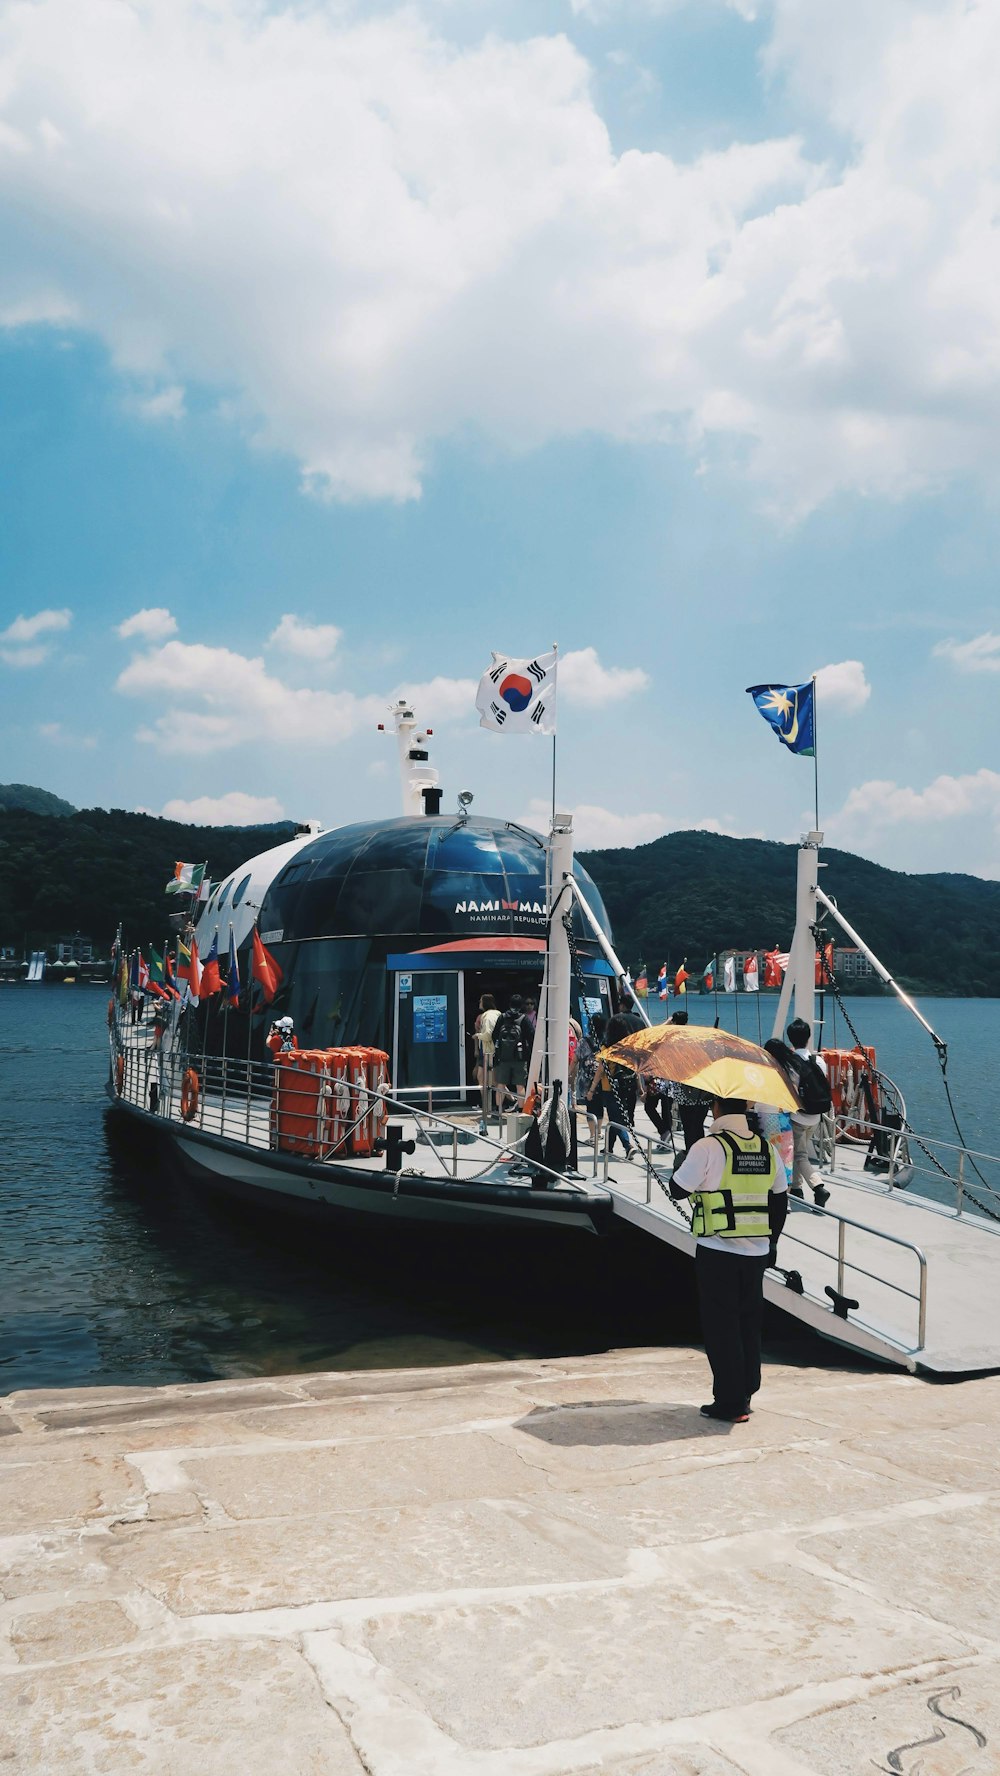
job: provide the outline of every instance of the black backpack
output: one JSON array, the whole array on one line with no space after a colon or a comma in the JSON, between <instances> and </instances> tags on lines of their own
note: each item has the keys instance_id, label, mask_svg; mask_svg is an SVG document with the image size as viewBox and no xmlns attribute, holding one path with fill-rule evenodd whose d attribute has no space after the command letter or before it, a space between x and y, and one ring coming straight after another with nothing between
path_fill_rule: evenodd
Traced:
<instances>
[{"instance_id":1,"label":"black backpack","mask_svg":"<svg viewBox=\"0 0 1000 1776\"><path fill-rule=\"evenodd\" d=\"M803 1113L824 1115L831 1110L832 1098L828 1080L814 1055L807 1057L801 1054L792 1054L791 1059L798 1093Z\"/></svg>"},{"instance_id":2,"label":"black backpack","mask_svg":"<svg viewBox=\"0 0 1000 1776\"><path fill-rule=\"evenodd\" d=\"M522 1039L521 1019L519 1014L508 1011L503 1013L496 1026L494 1034L494 1058L497 1063L512 1063L524 1059L524 1047Z\"/></svg>"}]
</instances>

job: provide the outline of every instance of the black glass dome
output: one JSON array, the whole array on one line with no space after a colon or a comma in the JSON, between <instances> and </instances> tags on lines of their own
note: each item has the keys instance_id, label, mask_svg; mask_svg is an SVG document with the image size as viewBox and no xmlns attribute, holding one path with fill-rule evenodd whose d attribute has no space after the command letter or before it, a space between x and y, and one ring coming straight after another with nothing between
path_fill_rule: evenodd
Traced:
<instances>
[{"instance_id":1,"label":"black glass dome","mask_svg":"<svg viewBox=\"0 0 1000 1776\"><path fill-rule=\"evenodd\" d=\"M325 938L405 939L408 944L421 940L454 940L466 936L544 936L546 852L541 837L494 819L479 817L460 822L451 816L408 818L350 825L321 835L298 852L269 888L259 914L259 928L285 944ZM586 872L577 865L573 873L604 931L611 932L599 892ZM577 908L575 922L580 939L594 939Z\"/></svg>"}]
</instances>

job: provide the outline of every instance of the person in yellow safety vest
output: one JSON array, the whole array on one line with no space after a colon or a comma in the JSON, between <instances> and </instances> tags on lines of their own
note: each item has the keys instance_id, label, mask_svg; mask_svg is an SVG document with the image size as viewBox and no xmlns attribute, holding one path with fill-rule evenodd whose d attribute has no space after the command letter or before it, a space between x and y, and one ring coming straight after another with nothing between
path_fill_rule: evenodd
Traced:
<instances>
[{"instance_id":1,"label":"person in yellow safety vest","mask_svg":"<svg viewBox=\"0 0 1000 1776\"><path fill-rule=\"evenodd\" d=\"M751 1400L761 1384L761 1334L764 1273L776 1260L776 1244L787 1215L787 1176L770 1143L750 1128L745 1101L714 1100L711 1132L692 1145L670 1181L674 1198L691 1198L693 1210L692 1231L696 1238L696 1277L702 1333L713 1378L713 1400L700 1408L704 1417L740 1424L747 1421Z\"/></svg>"}]
</instances>

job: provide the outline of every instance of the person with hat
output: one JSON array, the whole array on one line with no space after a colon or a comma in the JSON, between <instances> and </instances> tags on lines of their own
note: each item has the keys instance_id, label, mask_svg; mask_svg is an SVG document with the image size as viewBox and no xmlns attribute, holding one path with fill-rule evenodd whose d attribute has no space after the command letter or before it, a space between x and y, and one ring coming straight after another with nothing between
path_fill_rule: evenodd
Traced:
<instances>
[{"instance_id":1,"label":"person with hat","mask_svg":"<svg viewBox=\"0 0 1000 1776\"><path fill-rule=\"evenodd\" d=\"M289 1052L298 1050L299 1044L295 1034L293 1021L290 1016L283 1016L274 1021L266 1039L266 1045L273 1057L280 1052Z\"/></svg>"},{"instance_id":2,"label":"person with hat","mask_svg":"<svg viewBox=\"0 0 1000 1776\"><path fill-rule=\"evenodd\" d=\"M732 1423L747 1423L751 1399L761 1385L761 1338L764 1272L776 1262L777 1242L787 1215L787 1176L770 1142L750 1128L745 1100L715 1098L710 1133L692 1143L670 1182L671 1196L690 1200L693 1210L692 1231L696 1239L696 1277L702 1333L713 1378L713 1400L700 1408L705 1418Z\"/></svg>"}]
</instances>

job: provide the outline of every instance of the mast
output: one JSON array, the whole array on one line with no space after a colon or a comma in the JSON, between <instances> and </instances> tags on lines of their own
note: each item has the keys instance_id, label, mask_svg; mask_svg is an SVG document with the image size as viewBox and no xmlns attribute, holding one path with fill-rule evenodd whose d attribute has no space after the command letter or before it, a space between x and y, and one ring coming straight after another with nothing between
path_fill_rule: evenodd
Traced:
<instances>
[{"instance_id":1,"label":"mast","mask_svg":"<svg viewBox=\"0 0 1000 1776\"><path fill-rule=\"evenodd\" d=\"M407 699L402 698L389 708L397 743L403 815L410 816L438 813L440 805L439 773L429 762L428 744L433 729L418 730L412 706ZM384 732L385 724L379 723L379 730Z\"/></svg>"},{"instance_id":2,"label":"mast","mask_svg":"<svg viewBox=\"0 0 1000 1776\"><path fill-rule=\"evenodd\" d=\"M805 1021L814 1037L816 1028L815 1005L815 943L814 930L817 914L819 851L824 836L821 831L814 830L804 835L797 855L796 916L788 967L783 981L772 1032L773 1037L783 1040L786 1026L792 1015Z\"/></svg>"}]
</instances>

